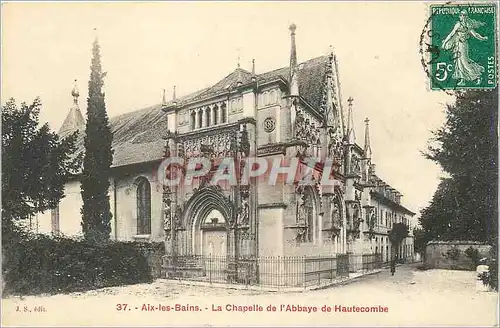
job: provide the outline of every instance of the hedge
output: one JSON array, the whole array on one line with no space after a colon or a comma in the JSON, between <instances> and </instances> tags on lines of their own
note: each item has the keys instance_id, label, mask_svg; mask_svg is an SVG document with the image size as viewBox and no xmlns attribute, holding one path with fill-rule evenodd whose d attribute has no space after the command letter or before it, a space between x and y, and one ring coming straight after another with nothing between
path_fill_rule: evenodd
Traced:
<instances>
[{"instance_id":1,"label":"hedge","mask_svg":"<svg viewBox=\"0 0 500 328\"><path fill-rule=\"evenodd\" d=\"M20 294L25 295L45 293L59 293L81 291L105 287L148 282L152 282L151 254L158 250L162 245L131 242L111 242L101 245L64 238L51 237L44 235L33 235L28 238L22 238L9 245L4 245L3 277L5 284L4 294Z\"/></svg>"}]
</instances>

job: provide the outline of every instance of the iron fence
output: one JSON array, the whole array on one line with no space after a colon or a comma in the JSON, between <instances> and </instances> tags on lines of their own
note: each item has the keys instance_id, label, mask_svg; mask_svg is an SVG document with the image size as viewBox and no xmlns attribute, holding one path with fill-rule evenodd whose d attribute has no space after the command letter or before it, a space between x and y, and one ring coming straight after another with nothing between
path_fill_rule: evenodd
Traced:
<instances>
[{"instance_id":1,"label":"iron fence","mask_svg":"<svg viewBox=\"0 0 500 328\"><path fill-rule=\"evenodd\" d=\"M271 287L301 287L322 286L349 277L349 272L366 272L380 268L382 259L378 254L365 254L361 255L345 254L338 254L330 256L269 256L257 257L249 256L195 255L164 256L163 261L164 276L168 278L201 281L212 283L223 283L266 286Z\"/></svg>"}]
</instances>

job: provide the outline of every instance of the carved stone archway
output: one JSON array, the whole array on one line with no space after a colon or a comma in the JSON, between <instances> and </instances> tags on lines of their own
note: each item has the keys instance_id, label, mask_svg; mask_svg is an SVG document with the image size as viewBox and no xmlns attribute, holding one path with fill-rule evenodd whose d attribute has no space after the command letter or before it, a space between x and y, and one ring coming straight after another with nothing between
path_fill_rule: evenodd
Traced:
<instances>
[{"instance_id":1,"label":"carved stone archway","mask_svg":"<svg viewBox=\"0 0 500 328\"><path fill-rule=\"evenodd\" d=\"M221 189L213 186L209 186L196 191L187 203L182 217L183 225L186 227L187 235L190 247L188 252L195 255L203 255L203 248L204 232L214 231L211 235L225 236L224 243L228 249L220 255L230 254L232 251L230 247L231 241L229 232L233 224L234 220L233 216L234 212L234 207L230 200L224 195ZM213 212L220 213L222 220L212 221L208 216Z\"/></svg>"}]
</instances>

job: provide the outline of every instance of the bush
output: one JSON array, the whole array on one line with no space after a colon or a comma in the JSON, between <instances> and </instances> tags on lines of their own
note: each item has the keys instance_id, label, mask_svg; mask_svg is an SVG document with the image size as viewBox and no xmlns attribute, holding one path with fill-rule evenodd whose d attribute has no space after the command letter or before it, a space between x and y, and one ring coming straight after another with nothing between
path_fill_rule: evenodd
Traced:
<instances>
[{"instance_id":1,"label":"bush","mask_svg":"<svg viewBox=\"0 0 500 328\"><path fill-rule=\"evenodd\" d=\"M148 282L152 282L152 272L148 255L158 245L149 245L132 242L111 242L99 245L59 237L51 237L43 235L32 235L27 238L23 238L10 245L4 245L4 277L6 285L4 293L11 294L24 294L55 293L81 291L98 288Z\"/></svg>"},{"instance_id":2,"label":"bush","mask_svg":"<svg viewBox=\"0 0 500 328\"><path fill-rule=\"evenodd\" d=\"M451 269L457 269L456 262L459 260L461 251L456 247L454 247L449 249L442 255L447 259L448 259L452 261Z\"/></svg>"},{"instance_id":3,"label":"bush","mask_svg":"<svg viewBox=\"0 0 500 328\"><path fill-rule=\"evenodd\" d=\"M480 257L478 249L471 246L464 251L464 252L467 257L471 259L472 264L472 268L474 271L479 264L479 261Z\"/></svg>"},{"instance_id":4,"label":"bush","mask_svg":"<svg viewBox=\"0 0 500 328\"><path fill-rule=\"evenodd\" d=\"M458 260L460 255L460 251L458 248L454 247L447 250L446 253L443 254L445 258L449 259L453 261L457 261Z\"/></svg>"}]
</instances>

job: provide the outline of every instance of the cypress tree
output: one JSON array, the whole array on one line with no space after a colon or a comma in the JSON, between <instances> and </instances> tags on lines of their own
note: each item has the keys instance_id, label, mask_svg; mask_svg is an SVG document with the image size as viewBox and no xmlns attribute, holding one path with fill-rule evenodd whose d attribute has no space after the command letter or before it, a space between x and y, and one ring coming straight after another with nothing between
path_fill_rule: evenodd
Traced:
<instances>
[{"instance_id":1,"label":"cypress tree","mask_svg":"<svg viewBox=\"0 0 500 328\"><path fill-rule=\"evenodd\" d=\"M87 113L86 132L84 141L85 147L85 154L83 162L83 172L81 178L81 192L83 203L81 211L82 217L82 226L85 239L91 242L100 243L108 241L110 237L112 216L110 209L109 196L108 192L110 184L112 158L113 154L112 147L112 135L106 109L103 90L103 79L107 73L102 72L99 43L96 38L93 44L90 79L88 83L89 91L87 102Z\"/></svg>"}]
</instances>

